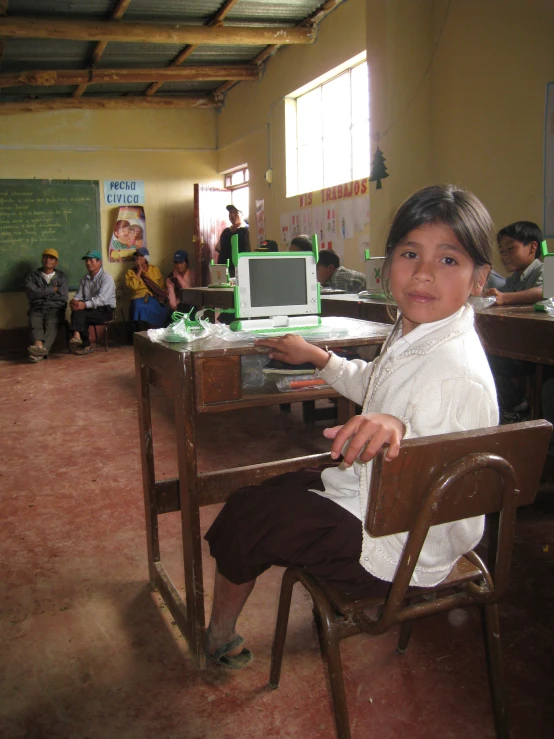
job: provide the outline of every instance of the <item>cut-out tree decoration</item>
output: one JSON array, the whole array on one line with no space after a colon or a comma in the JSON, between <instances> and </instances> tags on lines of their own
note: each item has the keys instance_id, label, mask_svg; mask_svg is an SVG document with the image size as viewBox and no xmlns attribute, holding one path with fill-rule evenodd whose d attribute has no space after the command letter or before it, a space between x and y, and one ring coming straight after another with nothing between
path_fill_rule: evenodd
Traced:
<instances>
[{"instance_id":1,"label":"cut-out tree decoration","mask_svg":"<svg viewBox=\"0 0 554 739\"><path fill-rule=\"evenodd\" d=\"M385 164L385 159L381 150L378 145L373 158L369 182L376 182L376 189L382 189L381 180L389 176Z\"/></svg>"}]
</instances>

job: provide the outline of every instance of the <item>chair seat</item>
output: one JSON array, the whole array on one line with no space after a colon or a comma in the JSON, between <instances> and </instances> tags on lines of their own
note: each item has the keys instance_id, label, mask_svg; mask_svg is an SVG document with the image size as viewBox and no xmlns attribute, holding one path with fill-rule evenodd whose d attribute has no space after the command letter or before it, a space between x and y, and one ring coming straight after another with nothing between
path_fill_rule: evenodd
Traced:
<instances>
[{"instance_id":1,"label":"chair seat","mask_svg":"<svg viewBox=\"0 0 554 739\"><path fill-rule=\"evenodd\" d=\"M349 596L331 583L317 578L313 578L324 591L331 602L334 609L346 615L357 611L369 609L384 603L388 595L385 591L383 595L367 598L358 598ZM461 556L447 577L440 584L428 588L410 587L406 592L407 597L423 595L440 590L446 590L467 582L481 579L483 575L480 569L465 556Z\"/></svg>"}]
</instances>

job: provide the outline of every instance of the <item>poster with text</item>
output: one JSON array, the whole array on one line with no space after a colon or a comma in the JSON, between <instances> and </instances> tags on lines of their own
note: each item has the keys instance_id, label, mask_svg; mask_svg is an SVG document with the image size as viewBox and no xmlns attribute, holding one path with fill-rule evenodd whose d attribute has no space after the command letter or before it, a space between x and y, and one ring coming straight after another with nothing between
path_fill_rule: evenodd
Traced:
<instances>
[{"instance_id":1,"label":"poster with text","mask_svg":"<svg viewBox=\"0 0 554 739\"><path fill-rule=\"evenodd\" d=\"M288 213L280 215L280 232L281 244L288 247L290 240L290 215Z\"/></svg>"},{"instance_id":2,"label":"poster with text","mask_svg":"<svg viewBox=\"0 0 554 739\"><path fill-rule=\"evenodd\" d=\"M118 208L118 214L110 240L109 247L109 262L133 261L136 249L143 246L147 247L145 217L144 208L140 206L127 206Z\"/></svg>"},{"instance_id":3,"label":"poster with text","mask_svg":"<svg viewBox=\"0 0 554 739\"><path fill-rule=\"evenodd\" d=\"M255 201L256 209L256 221L257 241L258 249L261 244L266 238L265 216L265 212L264 199Z\"/></svg>"},{"instance_id":4,"label":"poster with text","mask_svg":"<svg viewBox=\"0 0 554 739\"><path fill-rule=\"evenodd\" d=\"M310 237L313 235L312 218L312 208L303 208L300 212L300 224L301 234L306 235Z\"/></svg>"}]
</instances>

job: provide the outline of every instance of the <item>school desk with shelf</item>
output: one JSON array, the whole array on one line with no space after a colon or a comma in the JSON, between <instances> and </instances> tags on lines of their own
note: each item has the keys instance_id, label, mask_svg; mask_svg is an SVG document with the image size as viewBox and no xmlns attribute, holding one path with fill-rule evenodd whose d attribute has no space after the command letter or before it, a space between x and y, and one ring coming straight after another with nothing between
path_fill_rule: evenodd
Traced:
<instances>
[{"instance_id":1,"label":"school desk with shelf","mask_svg":"<svg viewBox=\"0 0 554 739\"><path fill-rule=\"evenodd\" d=\"M544 365L554 365L554 318L543 312L536 311L530 306L497 306L476 310L476 327L487 351L491 354L535 363L534 379L530 388L531 418L540 418L541 406L540 399ZM390 323L392 320L387 311L387 302L369 299L363 299L353 294L327 296L322 299L322 314L329 316L346 316L363 320Z\"/></svg>"},{"instance_id":2,"label":"school desk with shelf","mask_svg":"<svg viewBox=\"0 0 554 739\"><path fill-rule=\"evenodd\" d=\"M197 421L200 415L243 408L312 400L316 398L338 398L339 422L343 422L354 413L354 405L331 389L285 392L270 388L246 389L241 376L242 358L261 352L250 341L229 343L217 338L196 342L187 348L180 344L169 344L150 341L145 333L136 333L134 337L137 397L139 401L139 429L145 509L148 563L151 582L161 594L190 648L197 668L205 667L204 643L205 631L204 595L199 510L201 506L222 502L235 490L246 485L258 483L276 475L323 463L331 459L328 453L283 459L258 465L242 466L239 458L236 467L215 472L199 472L197 464ZM150 385L168 395L174 403L178 478L156 481L150 398ZM175 510L181 513L185 592L183 600L161 561L158 516ZM312 342L325 348L382 345L390 331L390 325L345 319L342 325L350 330L348 337L319 340Z\"/></svg>"}]
</instances>

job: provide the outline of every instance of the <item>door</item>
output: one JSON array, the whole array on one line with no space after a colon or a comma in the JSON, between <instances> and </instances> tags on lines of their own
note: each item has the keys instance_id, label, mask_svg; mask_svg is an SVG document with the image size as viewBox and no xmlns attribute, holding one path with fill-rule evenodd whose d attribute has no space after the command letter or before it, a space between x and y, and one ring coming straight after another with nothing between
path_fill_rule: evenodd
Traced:
<instances>
[{"instance_id":1,"label":"door","mask_svg":"<svg viewBox=\"0 0 554 739\"><path fill-rule=\"evenodd\" d=\"M217 254L215 250L221 233L229 224L227 217L226 205L231 203L231 191L198 184L194 184L194 202L195 234L193 238L195 245L195 283L197 287L209 285L209 266L212 259L217 261Z\"/></svg>"}]
</instances>

